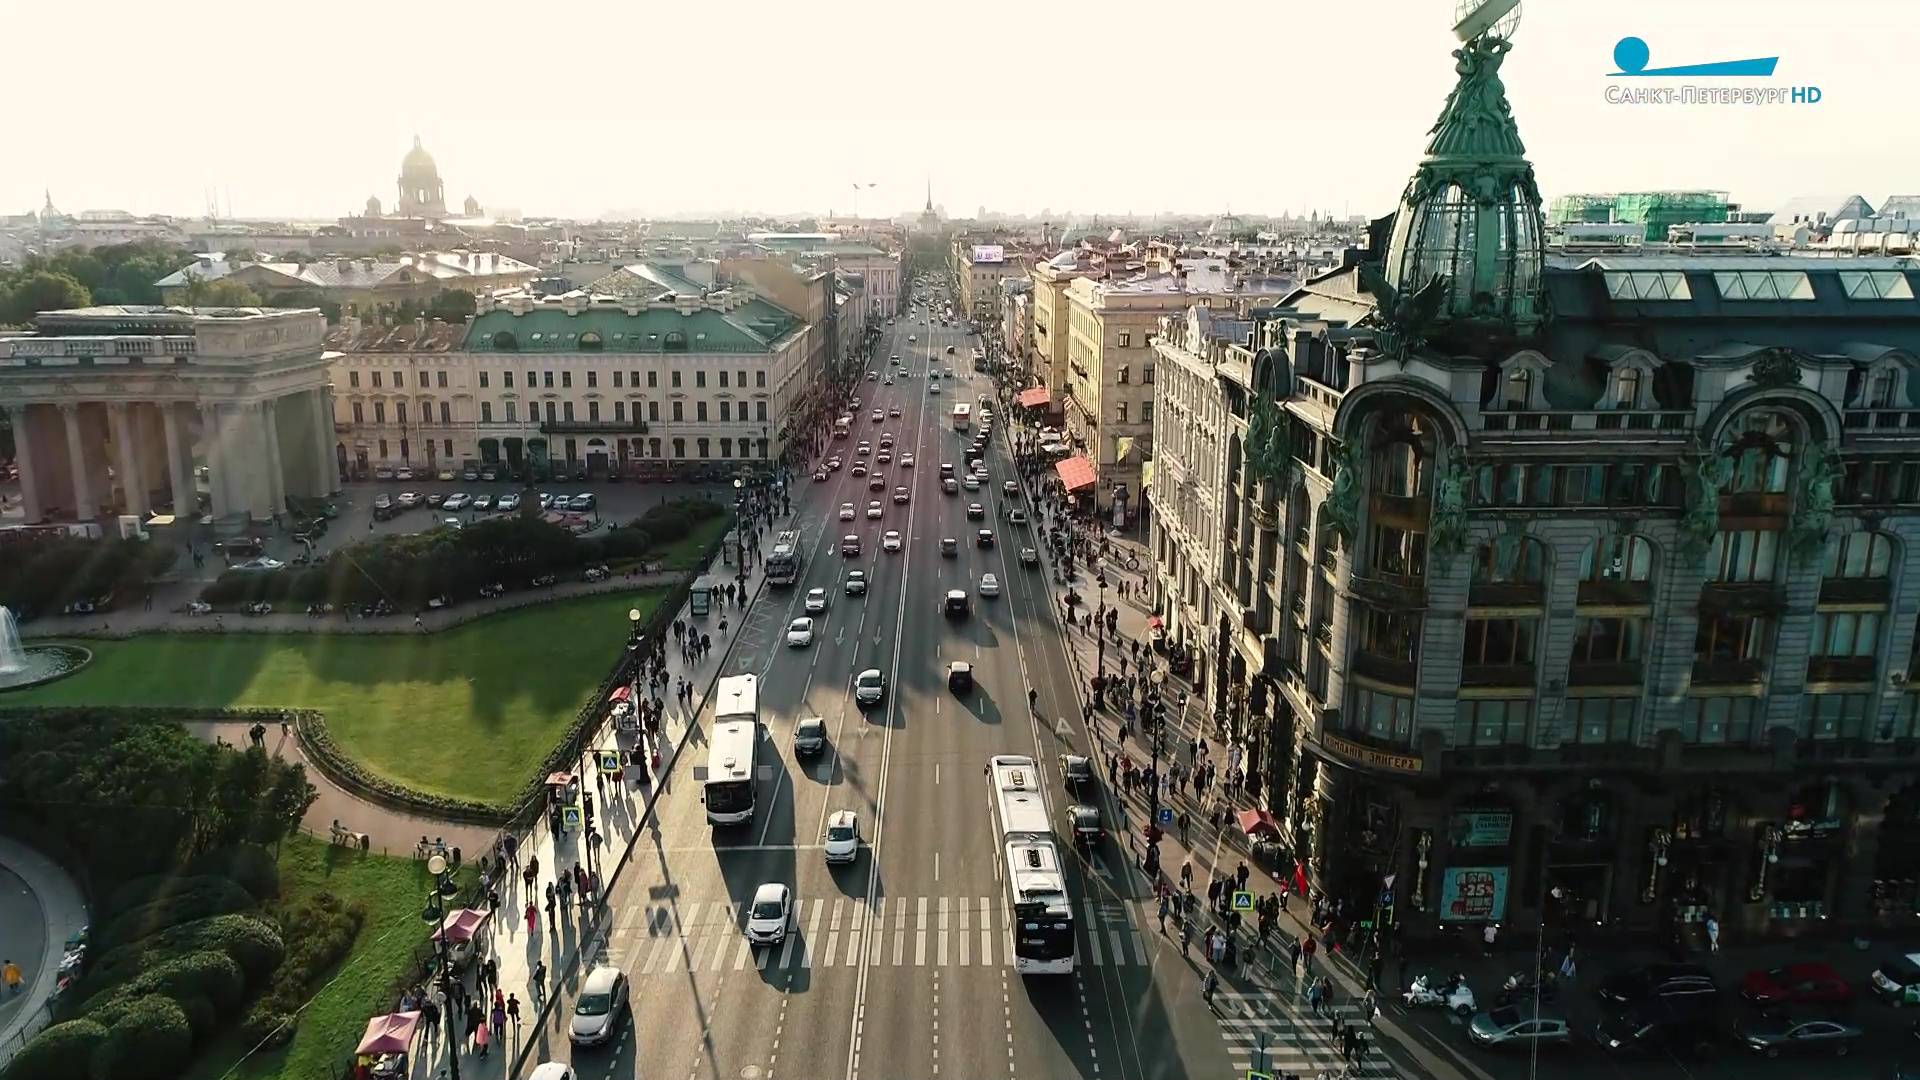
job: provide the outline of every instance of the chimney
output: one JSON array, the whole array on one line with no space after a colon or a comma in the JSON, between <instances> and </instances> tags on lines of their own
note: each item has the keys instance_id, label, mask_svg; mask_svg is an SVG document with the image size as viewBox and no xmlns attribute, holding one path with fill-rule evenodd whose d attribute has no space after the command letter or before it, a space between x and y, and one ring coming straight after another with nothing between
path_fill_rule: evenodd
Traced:
<instances>
[{"instance_id":1,"label":"chimney","mask_svg":"<svg viewBox=\"0 0 1920 1080\"><path fill-rule=\"evenodd\" d=\"M352 260L348 259L341 259L336 262L336 268L339 273L343 274L350 273L352 268Z\"/></svg>"}]
</instances>

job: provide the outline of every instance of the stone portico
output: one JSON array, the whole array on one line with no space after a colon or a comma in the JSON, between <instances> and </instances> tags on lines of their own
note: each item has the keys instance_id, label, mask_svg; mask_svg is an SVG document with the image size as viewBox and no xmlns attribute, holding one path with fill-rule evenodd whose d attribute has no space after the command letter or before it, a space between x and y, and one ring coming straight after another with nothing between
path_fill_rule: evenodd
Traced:
<instances>
[{"instance_id":1,"label":"stone portico","mask_svg":"<svg viewBox=\"0 0 1920 1080\"><path fill-rule=\"evenodd\" d=\"M109 514L150 515L164 508L189 519L198 517L201 475L214 519L266 519L285 511L287 497L328 495L339 489L323 341L325 322L318 310L109 306L41 313L30 332L0 333L0 402L13 426L27 522L92 521Z\"/></svg>"}]
</instances>

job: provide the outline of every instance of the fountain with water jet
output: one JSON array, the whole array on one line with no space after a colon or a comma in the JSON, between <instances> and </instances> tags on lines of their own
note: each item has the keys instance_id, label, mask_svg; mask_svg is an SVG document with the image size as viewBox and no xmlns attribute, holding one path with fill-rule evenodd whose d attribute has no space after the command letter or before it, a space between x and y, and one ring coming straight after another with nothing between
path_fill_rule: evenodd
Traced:
<instances>
[{"instance_id":1,"label":"fountain with water jet","mask_svg":"<svg viewBox=\"0 0 1920 1080\"><path fill-rule=\"evenodd\" d=\"M0 692L20 689L58 679L79 669L91 659L91 653L86 649L69 645L50 645L26 646L20 636L16 620L10 609L0 605Z\"/></svg>"}]
</instances>

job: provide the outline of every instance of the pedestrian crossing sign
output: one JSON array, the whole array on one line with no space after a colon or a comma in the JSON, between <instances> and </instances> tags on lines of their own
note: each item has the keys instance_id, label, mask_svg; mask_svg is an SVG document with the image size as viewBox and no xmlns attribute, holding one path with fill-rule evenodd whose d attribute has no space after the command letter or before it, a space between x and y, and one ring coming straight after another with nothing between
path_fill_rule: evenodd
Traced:
<instances>
[{"instance_id":1,"label":"pedestrian crossing sign","mask_svg":"<svg viewBox=\"0 0 1920 1080\"><path fill-rule=\"evenodd\" d=\"M1164 825L1172 823L1174 819L1174 812L1172 808L1168 807L1162 807L1159 812L1159 822Z\"/></svg>"},{"instance_id":2,"label":"pedestrian crossing sign","mask_svg":"<svg viewBox=\"0 0 1920 1080\"><path fill-rule=\"evenodd\" d=\"M619 769L619 751L603 750L598 753L599 763L599 769L603 772L611 772Z\"/></svg>"},{"instance_id":3,"label":"pedestrian crossing sign","mask_svg":"<svg viewBox=\"0 0 1920 1080\"><path fill-rule=\"evenodd\" d=\"M562 808L563 825L567 832L578 832L582 825L582 812L579 804L568 804Z\"/></svg>"},{"instance_id":4,"label":"pedestrian crossing sign","mask_svg":"<svg viewBox=\"0 0 1920 1080\"><path fill-rule=\"evenodd\" d=\"M1254 907L1254 897L1252 892L1247 890L1237 890L1232 897L1232 909L1239 911L1252 911Z\"/></svg>"}]
</instances>

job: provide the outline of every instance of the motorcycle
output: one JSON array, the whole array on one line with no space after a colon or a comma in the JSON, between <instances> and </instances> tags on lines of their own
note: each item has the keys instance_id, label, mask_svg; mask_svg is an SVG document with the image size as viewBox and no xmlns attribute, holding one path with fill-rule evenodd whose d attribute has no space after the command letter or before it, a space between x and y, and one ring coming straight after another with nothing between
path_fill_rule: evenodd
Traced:
<instances>
[{"instance_id":1,"label":"motorcycle","mask_svg":"<svg viewBox=\"0 0 1920 1080\"><path fill-rule=\"evenodd\" d=\"M1427 974L1418 975L1402 996L1404 1005L1408 1008L1431 1006L1440 1006L1463 1017L1470 1016L1477 1011L1474 996L1463 975L1455 973L1447 982L1435 985Z\"/></svg>"},{"instance_id":2,"label":"motorcycle","mask_svg":"<svg viewBox=\"0 0 1920 1080\"><path fill-rule=\"evenodd\" d=\"M194 616L199 616L211 613L212 609L212 604L202 601L196 600L190 602L187 606L187 614Z\"/></svg>"},{"instance_id":3,"label":"motorcycle","mask_svg":"<svg viewBox=\"0 0 1920 1080\"><path fill-rule=\"evenodd\" d=\"M1543 1003L1557 1000L1558 975L1549 969L1537 983L1531 975L1523 972L1514 972L1504 981L1498 1003L1505 1006L1530 1000L1537 996Z\"/></svg>"},{"instance_id":4,"label":"motorcycle","mask_svg":"<svg viewBox=\"0 0 1920 1080\"><path fill-rule=\"evenodd\" d=\"M273 610L271 603L264 601L255 601L245 605L243 609L244 613L251 616L258 616L270 614Z\"/></svg>"}]
</instances>

